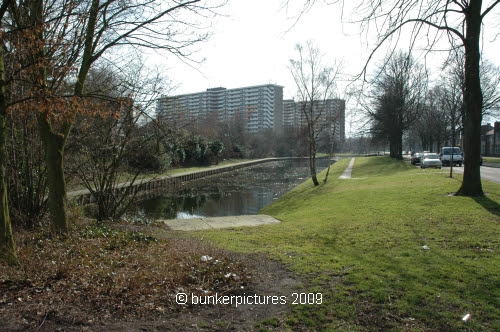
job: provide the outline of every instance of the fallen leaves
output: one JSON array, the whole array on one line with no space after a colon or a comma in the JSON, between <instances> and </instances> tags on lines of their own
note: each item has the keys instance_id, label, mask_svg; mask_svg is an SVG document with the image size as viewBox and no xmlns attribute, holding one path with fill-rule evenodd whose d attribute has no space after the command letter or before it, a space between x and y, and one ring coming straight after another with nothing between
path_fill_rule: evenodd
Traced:
<instances>
[{"instance_id":1,"label":"fallen leaves","mask_svg":"<svg viewBox=\"0 0 500 332\"><path fill-rule=\"evenodd\" d=\"M0 315L10 315L38 324L50 315L59 319L72 314L67 308L81 308L81 319L86 320L107 316L115 318L130 318L161 315L168 311L183 310L175 302L175 295L180 291L187 293L229 293L246 285L251 277L246 267L228 253L191 239L159 240L151 236L136 232L119 231L103 226L86 226L63 238L49 236L39 233L26 233L19 235L19 257L22 265L17 268L0 266ZM210 256L212 260L202 261L201 256Z\"/></svg>"}]
</instances>

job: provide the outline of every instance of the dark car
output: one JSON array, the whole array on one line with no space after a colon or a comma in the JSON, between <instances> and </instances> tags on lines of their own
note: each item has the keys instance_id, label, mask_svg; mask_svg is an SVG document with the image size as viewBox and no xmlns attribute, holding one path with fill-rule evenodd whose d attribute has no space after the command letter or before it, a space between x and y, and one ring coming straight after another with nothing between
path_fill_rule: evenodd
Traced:
<instances>
[{"instance_id":1,"label":"dark car","mask_svg":"<svg viewBox=\"0 0 500 332\"><path fill-rule=\"evenodd\" d=\"M421 162L421 158L424 156L422 155L424 154L416 152L418 153L414 153L411 158L411 164L414 165L422 163Z\"/></svg>"}]
</instances>

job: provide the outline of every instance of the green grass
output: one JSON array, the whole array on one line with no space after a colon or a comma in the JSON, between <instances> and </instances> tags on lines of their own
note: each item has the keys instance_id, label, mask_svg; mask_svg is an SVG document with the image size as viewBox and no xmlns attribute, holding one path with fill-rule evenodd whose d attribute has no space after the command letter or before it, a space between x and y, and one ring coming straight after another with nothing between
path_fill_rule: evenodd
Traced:
<instances>
[{"instance_id":1,"label":"green grass","mask_svg":"<svg viewBox=\"0 0 500 332\"><path fill-rule=\"evenodd\" d=\"M341 160L332 166L328 182L315 188L309 180L261 211L282 220L280 224L232 230L205 231L197 234L223 247L242 252L261 252L280 260L301 276L305 286L302 291L323 293L323 305L293 306L287 325L293 330L297 329L366 331L370 330L453 331L499 331L500 325L500 186L485 181L482 186L488 194L482 198L455 197L451 195L461 186L459 177L450 179L443 170L423 170L410 166L408 162L394 161L387 157L356 158L351 181L338 179L350 159ZM473 318L465 324L461 319L468 312ZM431 250L422 250L423 245L429 246Z\"/></svg>"},{"instance_id":2,"label":"green grass","mask_svg":"<svg viewBox=\"0 0 500 332\"><path fill-rule=\"evenodd\" d=\"M489 163L500 163L500 158L496 157L484 157L483 160L484 162Z\"/></svg>"}]
</instances>

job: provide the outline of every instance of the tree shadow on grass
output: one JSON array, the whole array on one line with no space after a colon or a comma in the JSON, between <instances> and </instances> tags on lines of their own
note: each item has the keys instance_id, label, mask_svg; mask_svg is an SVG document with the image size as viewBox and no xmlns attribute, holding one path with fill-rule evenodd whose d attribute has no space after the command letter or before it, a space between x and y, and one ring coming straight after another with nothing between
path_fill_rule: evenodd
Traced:
<instances>
[{"instance_id":1,"label":"tree shadow on grass","mask_svg":"<svg viewBox=\"0 0 500 332\"><path fill-rule=\"evenodd\" d=\"M474 201L491 213L497 216L500 216L500 204L486 196L481 196L477 197L473 197Z\"/></svg>"}]
</instances>

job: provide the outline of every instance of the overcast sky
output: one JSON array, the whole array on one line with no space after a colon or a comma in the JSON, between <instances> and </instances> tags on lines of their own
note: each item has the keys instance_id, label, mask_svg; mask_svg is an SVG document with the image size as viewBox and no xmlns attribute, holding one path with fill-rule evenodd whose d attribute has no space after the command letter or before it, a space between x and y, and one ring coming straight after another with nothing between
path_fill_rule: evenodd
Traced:
<instances>
[{"instance_id":1,"label":"overcast sky","mask_svg":"<svg viewBox=\"0 0 500 332\"><path fill-rule=\"evenodd\" d=\"M284 86L284 98L293 98L297 93L289 69L289 60L296 57L295 48L296 43L304 44L311 39L324 55L324 61L332 64L335 60L344 62L344 72L353 75L360 72L373 45L374 38L368 38L359 35L359 25L342 23L339 5L327 5L322 1L318 1L316 5L296 22L296 17L300 11L299 7L283 9L284 0L229 0L227 5L219 11L224 15L217 18L213 23L214 34L208 42L198 45L200 50L197 56L206 60L194 69L181 62L170 59L166 65L168 69L167 74L177 87L171 94L180 94L198 92L215 87L233 88L271 83ZM487 58L500 65L500 40L491 43L492 37L484 37L485 53ZM436 54L427 59L427 64L435 65L441 63L442 55ZM304 0L294 0L289 2L299 6ZM377 61L371 61L371 69L376 68ZM349 8L344 15L344 22L348 19ZM384 55L384 49L378 55L379 61Z\"/></svg>"},{"instance_id":2,"label":"overcast sky","mask_svg":"<svg viewBox=\"0 0 500 332\"><path fill-rule=\"evenodd\" d=\"M360 40L357 36L351 37L344 35L339 12L332 7L319 4L294 24L294 18L299 12L299 8L284 9L282 0L231 0L220 11L225 14L213 22L214 34L208 42L202 44L198 56L206 60L197 67L199 71L176 62L169 66L168 74L175 83L180 84L175 94L204 91L208 88L221 86L231 88L272 83L284 86L285 99L293 97L296 91L289 69L289 60L295 57L295 47L297 43L305 44L307 40L312 40L325 55L324 62L344 59L352 68L361 66L360 52L362 48Z\"/></svg>"}]
</instances>

